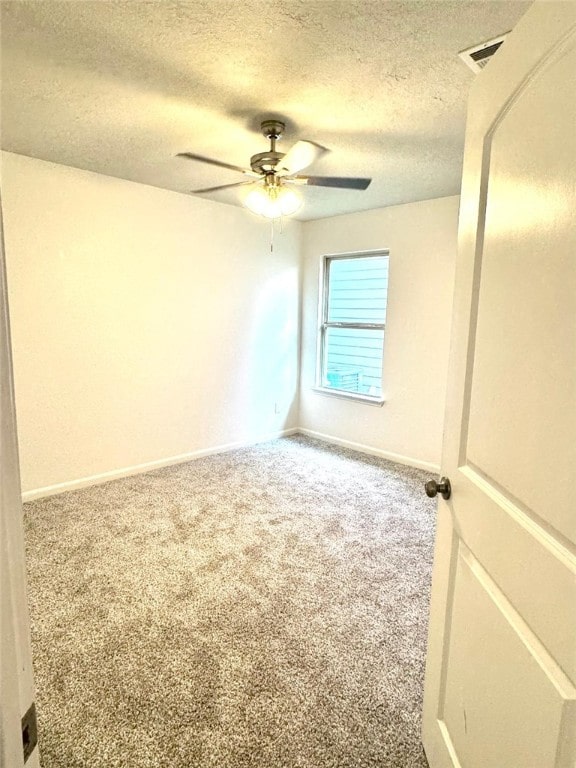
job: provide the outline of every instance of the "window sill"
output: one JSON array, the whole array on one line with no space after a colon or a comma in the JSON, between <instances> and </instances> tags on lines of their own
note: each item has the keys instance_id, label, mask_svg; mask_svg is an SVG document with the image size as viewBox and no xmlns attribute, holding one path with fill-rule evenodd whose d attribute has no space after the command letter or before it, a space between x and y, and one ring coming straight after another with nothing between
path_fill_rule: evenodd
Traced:
<instances>
[{"instance_id":1,"label":"window sill","mask_svg":"<svg viewBox=\"0 0 576 768\"><path fill-rule=\"evenodd\" d=\"M313 392L320 394L341 399L364 403L373 406L382 407L385 401L382 397L376 397L348 392L341 390L331 389L317 386L312 388Z\"/></svg>"}]
</instances>

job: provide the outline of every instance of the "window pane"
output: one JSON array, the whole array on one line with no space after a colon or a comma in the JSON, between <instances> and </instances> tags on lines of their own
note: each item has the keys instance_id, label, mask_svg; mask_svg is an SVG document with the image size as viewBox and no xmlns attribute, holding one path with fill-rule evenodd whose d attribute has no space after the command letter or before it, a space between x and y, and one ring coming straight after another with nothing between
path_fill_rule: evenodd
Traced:
<instances>
[{"instance_id":1,"label":"window pane","mask_svg":"<svg viewBox=\"0 0 576 768\"><path fill-rule=\"evenodd\" d=\"M382 368L384 331L377 329L363 329L327 328L325 334L323 386L332 389L378 397L382 396Z\"/></svg>"},{"instance_id":2,"label":"window pane","mask_svg":"<svg viewBox=\"0 0 576 768\"><path fill-rule=\"evenodd\" d=\"M328 284L329 288L327 322L354 322L385 323L388 279L388 256L372 256L334 259L329 260L329 275Z\"/></svg>"}]
</instances>

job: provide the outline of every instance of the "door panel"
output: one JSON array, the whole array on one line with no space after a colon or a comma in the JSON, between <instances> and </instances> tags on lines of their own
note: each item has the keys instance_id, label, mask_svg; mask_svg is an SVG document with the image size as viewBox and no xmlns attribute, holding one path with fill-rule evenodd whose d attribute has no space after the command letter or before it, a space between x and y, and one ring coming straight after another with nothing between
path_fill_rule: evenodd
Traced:
<instances>
[{"instance_id":1,"label":"door panel","mask_svg":"<svg viewBox=\"0 0 576 768\"><path fill-rule=\"evenodd\" d=\"M459 537L480 558L480 562L500 587L511 603L541 640L567 674L576 680L576 603L575 570L572 555L513 504L470 468L466 468L461 472L468 482L461 492L464 510L459 519ZM476 510L475 516L469 513L470 508Z\"/></svg>"},{"instance_id":2,"label":"door panel","mask_svg":"<svg viewBox=\"0 0 576 768\"><path fill-rule=\"evenodd\" d=\"M456 752L464 765L474 765L474 755L482 754L482 768L501 768L512 765L534 768L554 764L559 734L563 727L563 710L575 693L571 684L485 571L479 565L466 547L461 546L458 555L453 603L453 614L445 690L444 721ZM486 743L485 734L491 733L491 739Z\"/></svg>"},{"instance_id":3,"label":"door panel","mask_svg":"<svg viewBox=\"0 0 576 768\"><path fill-rule=\"evenodd\" d=\"M466 458L513 498L519 500L536 516L555 528L572 542L576 544L576 520L572 490L576 460L576 262L573 241L565 237L566 224L576 212L576 186L574 182L574 159L576 155L576 50L561 48L554 59L524 86L499 121L484 152L489 153L486 212L470 404ZM574 91L570 95L555 86L556 82L574 82ZM572 131L566 134L566 126L572 123Z\"/></svg>"},{"instance_id":4,"label":"door panel","mask_svg":"<svg viewBox=\"0 0 576 768\"><path fill-rule=\"evenodd\" d=\"M576 518L573 492L576 459L576 175L576 3L536 2L473 85L470 99L460 213L459 246L442 472L452 480L452 498L439 503L423 722L423 742L432 768L576 768Z\"/></svg>"}]
</instances>

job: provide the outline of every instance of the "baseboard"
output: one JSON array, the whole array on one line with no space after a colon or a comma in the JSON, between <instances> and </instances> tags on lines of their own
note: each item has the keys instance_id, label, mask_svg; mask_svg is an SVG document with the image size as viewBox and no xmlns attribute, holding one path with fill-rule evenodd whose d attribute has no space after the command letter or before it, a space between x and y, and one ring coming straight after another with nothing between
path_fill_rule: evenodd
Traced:
<instances>
[{"instance_id":1,"label":"baseboard","mask_svg":"<svg viewBox=\"0 0 576 768\"><path fill-rule=\"evenodd\" d=\"M28 491L22 493L22 501L25 502L91 486L173 465L188 462L206 456L226 452L297 433L298 428L290 428L261 436L256 439L248 441L240 441L198 450L183 454L111 471L58 484Z\"/></svg>"},{"instance_id":2,"label":"baseboard","mask_svg":"<svg viewBox=\"0 0 576 768\"><path fill-rule=\"evenodd\" d=\"M307 429L299 428L297 432L326 442L344 447L360 452L386 459L401 464L436 473L438 473L440 468L439 465L387 451L370 446L350 441L333 436Z\"/></svg>"},{"instance_id":3,"label":"baseboard","mask_svg":"<svg viewBox=\"0 0 576 768\"><path fill-rule=\"evenodd\" d=\"M79 489L146 472L194 460L206 456L225 452L290 435L299 433L333 444L371 455L377 456L394 462L438 473L440 468L436 464L409 457L311 430L300 428L290 428L261 436L254 440L229 443L128 467L70 481L27 491L22 494L22 501L25 502Z\"/></svg>"}]
</instances>

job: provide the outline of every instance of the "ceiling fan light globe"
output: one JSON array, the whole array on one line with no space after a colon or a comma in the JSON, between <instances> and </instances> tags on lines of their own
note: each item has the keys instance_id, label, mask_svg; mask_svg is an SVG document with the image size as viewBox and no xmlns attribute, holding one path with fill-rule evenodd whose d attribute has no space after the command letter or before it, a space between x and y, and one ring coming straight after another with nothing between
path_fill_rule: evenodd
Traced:
<instances>
[{"instance_id":1,"label":"ceiling fan light globe","mask_svg":"<svg viewBox=\"0 0 576 768\"><path fill-rule=\"evenodd\" d=\"M258 186L250 191L245 198L244 201L245 206L252 212L258 215L265 215L264 211L265 211L269 201L268 195L263 188Z\"/></svg>"},{"instance_id":2,"label":"ceiling fan light globe","mask_svg":"<svg viewBox=\"0 0 576 768\"><path fill-rule=\"evenodd\" d=\"M253 213L272 219L278 218L281 216L289 216L295 213L302 205L302 200L300 196L292 190L285 187L273 187L267 188L258 186L250 191L244 200L245 206Z\"/></svg>"},{"instance_id":3,"label":"ceiling fan light globe","mask_svg":"<svg viewBox=\"0 0 576 768\"><path fill-rule=\"evenodd\" d=\"M282 187L278 196L278 201L282 214L287 216L292 215L300 209L302 205L302 199L300 195L293 190L285 187Z\"/></svg>"}]
</instances>

